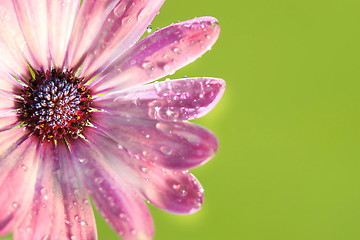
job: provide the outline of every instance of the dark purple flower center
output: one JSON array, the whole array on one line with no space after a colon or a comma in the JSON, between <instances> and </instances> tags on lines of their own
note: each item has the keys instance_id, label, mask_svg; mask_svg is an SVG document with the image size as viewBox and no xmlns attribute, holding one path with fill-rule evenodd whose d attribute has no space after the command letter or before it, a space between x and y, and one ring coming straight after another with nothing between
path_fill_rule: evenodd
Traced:
<instances>
[{"instance_id":1,"label":"dark purple flower center","mask_svg":"<svg viewBox=\"0 0 360 240\"><path fill-rule=\"evenodd\" d=\"M88 123L91 117L89 111L92 100L91 93L83 83L83 79L75 77L73 71L63 71L59 69L54 69L46 72L40 71L36 72L34 77L29 80L29 86L21 90L21 95L23 99L18 102L19 106L19 117L30 131L37 135L43 140L49 141L54 139L73 138L77 138L81 132Z\"/></svg>"}]
</instances>

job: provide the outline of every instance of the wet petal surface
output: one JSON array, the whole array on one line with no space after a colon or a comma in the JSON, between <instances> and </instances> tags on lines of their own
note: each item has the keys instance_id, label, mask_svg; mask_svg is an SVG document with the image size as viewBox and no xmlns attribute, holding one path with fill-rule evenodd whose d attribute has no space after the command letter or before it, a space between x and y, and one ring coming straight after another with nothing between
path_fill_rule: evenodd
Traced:
<instances>
[{"instance_id":1,"label":"wet petal surface","mask_svg":"<svg viewBox=\"0 0 360 240\"><path fill-rule=\"evenodd\" d=\"M32 144L37 140L33 138L29 138L25 141L24 137L21 133L22 129L15 129L4 133L0 133L1 144L0 155L0 219L0 235L4 235L12 231L15 226L18 225L31 203L34 192L37 172L39 164L38 157L38 153L36 148L36 144ZM6 133L7 137L3 136Z\"/></svg>"},{"instance_id":2,"label":"wet petal surface","mask_svg":"<svg viewBox=\"0 0 360 240\"><path fill-rule=\"evenodd\" d=\"M215 153L218 147L218 143L215 135L208 130L196 124L185 122L167 122L145 119L140 119L125 115L100 112L95 112L93 115L93 124L133 154L141 155L146 161L160 165L164 167L176 170L182 170L194 168L207 162Z\"/></svg>"},{"instance_id":3,"label":"wet petal surface","mask_svg":"<svg viewBox=\"0 0 360 240\"><path fill-rule=\"evenodd\" d=\"M72 151L71 156L75 167L78 171L81 179L91 196L93 201L99 212L112 227L122 238L127 240L146 239L151 239L154 233L153 224L150 212L138 192L125 182L123 177L120 177L102 160L101 155L95 148L83 139L78 139L70 143Z\"/></svg>"},{"instance_id":4,"label":"wet petal surface","mask_svg":"<svg viewBox=\"0 0 360 240\"><path fill-rule=\"evenodd\" d=\"M70 36L77 12L78 12L80 4L80 0L73 0L69 1L63 0L54 0L52 1L47 1L48 38L49 40L49 48L54 66L57 67L63 67L70 37Z\"/></svg>"},{"instance_id":5,"label":"wet petal surface","mask_svg":"<svg viewBox=\"0 0 360 240\"><path fill-rule=\"evenodd\" d=\"M91 77L98 74L105 67L119 56L139 39L143 34L158 12L164 1L165 0L120 0L107 17L100 31L101 34L98 34L94 40L92 45L85 53L85 58L82 67L82 72L84 76L92 78Z\"/></svg>"},{"instance_id":6,"label":"wet petal surface","mask_svg":"<svg viewBox=\"0 0 360 240\"><path fill-rule=\"evenodd\" d=\"M69 161L62 158L60 162L56 160L55 150L53 144L49 143L44 143L40 148L40 153L41 165L37 174L35 193L32 203L21 224L19 225L14 233L14 240L51 239L57 240L68 239L89 240L96 239L96 230L94 218L90 202L86 194L79 184L71 167L64 161ZM61 168L57 163L62 164Z\"/></svg>"},{"instance_id":7,"label":"wet petal surface","mask_svg":"<svg viewBox=\"0 0 360 240\"><path fill-rule=\"evenodd\" d=\"M73 66L81 64L80 61L93 42L105 20L107 16L112 10L119 0L105 0L101 1L95 0L85 0L81 5L80 10L76 18L73 29L71 35L68 52L69 53L68 60L68 65Z\"/></svg>"},{"instance_id":8,"label":"wet petal surface","mask_svg":"<svg viewBox=\"0 0 360 240\"><path fill-rule=\"evenodd\" d=\"M172 80L145 85L135 88L125 90L101 96L96 99L93 106L98 109L121 115L130 115L135 118L149 119L169 121L190 120L202 117L213 109L220 99L225 89L225 83L222 79L206 78L192 78L187 79Z\"/></svg>"},{"instance_id":9,"label":"wet petal surface","mask_svg":"<svg viewBox=\"0 0 360 240\"><path fill-rule=\"evenodd\" d=\"M29 47L35 61L36 68L40 68L44 70L50 69L51 63L50 52L48 42L48 35L47 0L13 0L15 10L19 23L21 29L25 39L26 43Z\"/></svg>"},{"instance_id":10,"label":"wet petal surface","mask_svg":"<svg viewBox=\"0 0 360 240\"><path fill-rule=\"evenodd\" d=\"M117 174L135 187L142 193L143 197L151 203L159 208L172 213L183 214L187 214L195 212L199 210L203 201L203 190L196 178L187 171L175 171L156 166L141 158L144 156L134 155L125 148L121 147L114 141L96 129L87 130L86 138L101 152L103 162L109 165Z\"/></svg>"},{"instance_id":11,"label":"wet petal surface","mask_svg":"<svg viewBox=\"0 0 360 240\"><path fill-rule=\"evenodd\" d=\"M115 91L152 81L173 73L180 68L192 62L206 52L214 44L218 37L220 30L216 18L204 17L175 24L160 30L138 42L112 63L90 84L96 93Z\"/></svg>"},{"instance_id":12,"label":"wet petal surface","mask_svg":"<svg viewBox=\"0 0 360 240\"><path fill-rule=\"evenodd\" d=\"M0 58L0 63L3 69L6 73L10 73L15 76L20 77L27 77L31 74L28 73L28 68L26 64L25 59L32 64L33 62L29 55L31 55L28 49L28 47L18 23L17 16L15 10L11 1L0 1L0 50L1 51Z\"/></svg>"}]
</instances>

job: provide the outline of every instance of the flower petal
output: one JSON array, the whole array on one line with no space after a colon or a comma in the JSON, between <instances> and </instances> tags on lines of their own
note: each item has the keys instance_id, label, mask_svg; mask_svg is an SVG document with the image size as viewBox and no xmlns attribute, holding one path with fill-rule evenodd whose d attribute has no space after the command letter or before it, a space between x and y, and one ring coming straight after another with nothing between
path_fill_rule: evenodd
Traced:
<instances>
[{"instance_id":1,"label":"flower petal","mask_svg":"<svg viewBox=\"0 0 360 240\"><path fill-rule=\"evenodd\" d=\"M114 114L102 112L96 112L92 114L93 118L93 124L133 154L139 155L148 162L155 163L166 168L177 170L183 170L193 168L203 164L209 160L215 153L218 147L218 143L215 135L208 130L196 124L185 122L165 122L146 119L139 119L123 114Z\"/></svg>"},{"instance_id":2,"label":"flower petal","mask_svg":"<svg viewBox=\"0 0 360 240\"><path fill-rule=\"evenodd\" d=\"M25 213L26 209L30 206L35 186L36 174L39 163L36 149L37 141L33 136L24 141L24 137L21 133L21 129L16 129L6 132L7 137L1 135L5 133L0 133L1 140L0 161L0 235L8 234L19 222Z\"/></svg>"},{"instance_id":3,"label":"flower petal","mask_svg":"<svg viewBox=\"0 0 360 240\"><path fill-rule=\"evenodd\" d=\"M55 150L52 143L44 143L41 147L41 166L38 172L33 202L21 224L19 225L14 233L14 240L51 239L77 239L81 240L96 239L96 231L94 218L90 202L86 193L83 189L79 190L79 184L71 167L67 163L66 169L58 167L56 163L62 164L65 162L55 160Z\"/></svg>"},{"instance_id":4,"label":"flower petal","mask_svg":"<svg viewBox=\"0 0 360 240\"><path fill-rule=\"evenodd\" d=\"M147 206L141 198L139 193L135 191L132 187L125 183L122 178L115 174L113 170L102 161L101 156L94 147L82 139L78 139L70 143L72 152L71 155L74 166L78 171L83 183L89 192L95 205L99 210L100 213L123 239L129 240L142 239L151 239L154 233L152 218Z\"/></svg>"},{"instance_id":5,"label":"flower petal","mask_svg":"<svg viewBox=\"0 0 360 240\"><path fill-rule=\"evenodd\" d=\"M32 62L30 57L31 55L29 51L18 22L14 7L11 1L7 0L8 1L0 1L0 21L0 62L4 71L18 77L23 76L27 77L31 75L30 74L24 58L26 55L25 59L30 63Z\"/></svg>"},{"instance_id":6,"label":"flower petal","mask_svg":"<svg viewBox=\"0 0 360 240\"><path fill-rule=\"evenodd\" d=\"M84 53L85 59L82 68L83 75L87 77L91 77L98 74L101 70L119 56L139 39L143 34L156 15L165 0L120 0L111 13L107 17L107 18L100 31L101 34L98 34L94 40L90 48Z\"/></svg>"},{"instance_id":7,"label":"flower petal","mask_svg":"<svg viewBox=\"0 0 360 240\"><path fill-rule=\"evenodd\" d=\"M7 113L2 113L0 116L0 132L3 131L9 130L16 126L19 122L18 121L17 114L13 112L5 112ZM0 111L1 113L1 109Z\"/></svg>"},{"instance_id":8,"label":"flower petal","mask_svg":"<svg viewBox=\"0 0 360 240\"><path fill-rule=\"evenodd\" d=\"M76 64L80 63L81 58L88 49L94 40L105 20L107 16L115 6L119 0L104 0L100 1L96 0L85 0L81 5L79 13L76 18L72 32L69 44L68 55L68 65L73 66Z\"/></svg>"},{"instance_id":9,"label":"flower petal","mask_svg":"<svg viewBox=\"0 0 360 240\"><path fill-rule=\"evenodd\" d=\"M15 101L16 101L13 96L4 91L0 89L0 132L11 129L12 128L18 124L19 124L18 114L14 111L15 107Z\"/></svg>"},{"instance_id":10,"label":"flower petal","mask_svg":"<svg viewBox=\"0 0 360 240\"><path fill-rule=\"evenodd\" d=\"M93 107L113 113L131 115L137 118L147 118L167 121L190 120L204 116L214 108L222 96L225 89L225 83L222 79L206 78L190 78L160 82L156 82L152 84L144 85L134 88L128 89L110 94L99 96L94 102Z\"/></svg>"},{"instance_id":11,"label":"flower petal","mask_svg":"<svg viewBox=\"0 0 360 240\"><path fill-rule=\"evenodd\" d=\"M125 179L138 189L149 202L159 208L169 212L180 214L187 214L195 212L199 210L203 201L203 189L194 176L187 171L175 171L162 168L149 163L143 160L141 156L132 155L130 152L123 148L120 148L116 142L104 135L99 130L93 129L89 129L85 135L88 140L99 149L102 155L102 161L110 166L121 177Z\"/></svg>"},{"instance_id":12,"label":"flower petal","mask_svg":"<svg viewBox=\"0 0 360 240\"><path fill-rule=\"evenodd\" d=\"M36 66L44 70L50 69L51 65L51 60L49 52L48 40L47 13L47 0L13 0L15 11L22 31L25 39L34 57L37 64Z\"/></svg>"},{"instance_id":13,"label":"flower petal","mask_svg":"<svg viewBox=\"0 0 360 240\"><path fill-rule=\"evenodd\" d=\"M137 43L118 58L105 69L90 85L97 92L114 91L124 89L136 85L152 81L173 73L178 69L192 62L206 52L215 42L218 37L220 30L216 18L204 17L175 24L158 31Z\"/></svg>"},{"instance_id":14,"label":"flower petal","mask_svg":"<svg viewBox=\"0 0 360 240\"><path fill-rule=\"evenodd\" d=\"M76 14L80 6L80 0L72 0L70 1L58 0L47 1L47 10L48 14L47 16L48 20L49 48L51 52L51 56L55 67L63 67L64 63L71 32L75 20Z\"/></svg>"}]
</instances>

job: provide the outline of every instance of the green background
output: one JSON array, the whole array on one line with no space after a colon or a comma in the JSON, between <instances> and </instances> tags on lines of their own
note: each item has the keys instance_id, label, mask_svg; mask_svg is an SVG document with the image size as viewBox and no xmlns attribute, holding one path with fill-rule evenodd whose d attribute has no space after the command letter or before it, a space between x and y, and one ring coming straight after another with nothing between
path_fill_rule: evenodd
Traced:
<instances>
[{"instance_id":1,"label":"green background","mask_svg":"<svg viewBox=\"0 0 360 240\"><path fill-rule=\"evenodd\" d=\"M218 18L222 31L219 39L211 51L193 63L174 74L171 79L187 76L210 76L224 78L228 85L222 100L212 112L196 122L212 130L219 137L220 147L218 154L207 164L193 171L205 188L205 202L201 211L191 216L176 216L152 208L156 231L154 240L360 240L360 67L360 1L350 0L194 0L167 0L152 24L153 28L163 27L175 22L202 16L213 16ZM100 240L117 239L105 223L98 222Z\"/></svg>"},{"instance_id":2,"label":"green background","mask_svg":"<svg viewBox=\"0 0 360 240\"><path fill-rule=\"evenodd\" d=\"M222 100L212 112L196 122L212 130L219 137L220 147L218 154L207 164L192 171L202 183L205 189L205 202L201 211L189 216L172 215L151 207L156 229L154 240L360 240L360 81L360 1L350 0L204 0L167 0L152 25L154 29L164 27L171 23L201 16L213 16L219 19L222 31L219 40L211 50L195 62L177 72L171 78L203 76L221 77L227 81L227 88ZM119 239L101 218L97 217L99 240Z\"/></svg>"},{"instance_id":3,"label":"green background","mask_svg":"<svg viewBox=\"0 0 360 240\"><path fill-rule=\"evenodd\" d=\"M193 171L205 188L205 202L201 211L191 216L175 216L152 208L156 229L155 240L351 240L360 239L360 73L360 0L226 0L167 0L153 23L154 28L166 26L171 23L201 16L213 16L218 18L222 30L219 40L211 50L195 62L177 72L171 79L186 76L210 76L224 78L228 84L223 98L214 111L196 122L212 130L219 137L220 147L218 154L207 164ZM98 232L101 240L116 239L101 227Z\"/></svg>"}]
</instances>

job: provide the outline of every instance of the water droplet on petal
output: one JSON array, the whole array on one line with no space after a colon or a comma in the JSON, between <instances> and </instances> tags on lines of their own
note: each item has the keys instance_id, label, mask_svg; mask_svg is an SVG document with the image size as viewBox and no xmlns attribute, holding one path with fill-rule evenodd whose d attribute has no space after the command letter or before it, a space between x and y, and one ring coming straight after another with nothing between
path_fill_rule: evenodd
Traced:
<instances>
[{"instance_id":1,"label":"water droplet on petal","mask_svg":"<svg viewBox=\"0 0 360 240\"><path fill-rule=\"evenodd\" d=\"M181 185L182 184L173 184L172 187L175 191L176 190L180 189Z\"/></svg>"},{"instance_id":2,"label":"water droplet on petal","mask_svg":"<svg viewBox=\"0 0 360 240\"><path fill-rule=\"evenodd\" d=\"M142 64L142 67L146 70L150 71L154 71L155 69L155 65L153 63L149 62L146 62Z\"/></svg>"},{"instance_id":3,"label":"water droplet on petal","mask_svg":"<svg viewBox=\"0 0 360 240\"><path fill-rule=\"evenodd\" d=\"M173 151L170 147L166 146L161 146L160 149L160 151L166 155L168 155L168 156L172 154L173 152Z\"/></svg>"},{"instance_id":4,"label":"water droplet on petal","mask_svg":"<svg viewBox=\"0 0 360 240\"><path fill-rule=\"evenodd\" d=\"M96 179L95 177L95 183L99 185L105 180L101 177L97 177Z\"/></svg>"},{"instance_id":5,"label":"water droplet on petal","mask_svg":"<svg viewBox=\"0 0 360 240\"><path fill-rule=\"evenodd\" d=\"M86 164L87 163L87 159L81 158L79 158L78 161L82 164Z\"/></svg>"},{"instance_id":6,"label":"water droplet on petal","mask_svg":"<svg viewBox=\"0 0 360 240\"><path fill-rule=\"evenodd\" d=\"M148 26L146 31L148 32L146 33L151 33L153 29L151 25Z\"/></svg>"},{"instance_id":7,"label":"water droplet on petal","mask_svg":"<svg viewBox=\"0 0 360 240\"><path fill-rule=\"evenodd\" d=\"M15 209L19 209L20 208L20 204L16 203L18 202L13 202L12 205Z\"/></svg>"},{"instance_id":8,"label":"water droplet on petal","mask_svg":"<svg viewBox=\"0 0 360 240\"><path fill-rule=\"evenodd\" d=\"M118 17L122 16L122 15L126 9L127 5L126 7L126 1L123 1L121 2L115 7L113 11L114 11L114 14Z\"/></svg>"},{"instance_id":9,"label":"water droplet on petal","mask_svg":"<svg viewBox=\"0 0 360 240\"><path fill-rule=\"evenodd\" d=\"M23 164L22 163L21 168L25 171L27 171L27 167Z\"/></svg>"},{"instance_id":10,"label":"water droplet on petal","mask_svg":"<svg viewBox=\"0 0 360 240\"><path fill-rule=\"evenodd\" d=\"M145 167L141 167L140 169L143 173L148 174L149 173L149 169Z\"/></svg>"},{"instance_id":11,"label":"water droplet on petal","mask_svg":"<svg viewBox=\"0 0 360 240\"><path fill-rule=\"evenodd\" d=\"M181 49L178 48L174 48L173 51L174 53L180 55L182 53Z\"/></svg>"}]
</instances>

